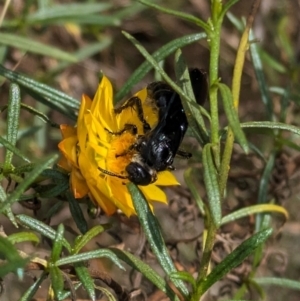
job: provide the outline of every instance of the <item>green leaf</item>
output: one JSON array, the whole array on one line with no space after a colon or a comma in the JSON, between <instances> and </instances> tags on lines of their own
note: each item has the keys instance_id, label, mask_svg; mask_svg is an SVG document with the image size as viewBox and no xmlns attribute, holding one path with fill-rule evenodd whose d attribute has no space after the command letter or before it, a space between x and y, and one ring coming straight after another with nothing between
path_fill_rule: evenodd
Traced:
<instances>
[{"instance_id":1,"label":"green leaf","mask_svg":"<svg viewBox=\"0 0 300 301\"><path fill-rule=\"evenodd\" d=\"M16 220L11 208L9 206L7 209L3 211L4 215L8 216L7 217L16 228L18 228L19 227ZM7 196L2 186L0 186L0 203L4 203L7 197ZM0 179L2 178L0 175Z\"/></svg>"},{"instance_id":2,"label":"green leaf","mask_svg":"<svg viewBox=\"0 0 300 301\"><path fill-rule=\"evenodd\" d=\"M49 270L51 282L52 287L55 295L58 300L61 300L62 296L62 295L64 292L63 290L64 286L64 282L62 273L58 267L54 265L49 266Z\"/></svg>"},{"instance_id":3,"label":"green leaf","mask_svg":"<svg viewBox=\"0 0 300 301\"><path fill-rule=\"evenodd\" d=\"M221 225L223 225L229 222L231 222L241 218L255 214L262 213L271 213L275 212L280 213L284 215L285 219L288 219L289 214L288 213L284 207L278 205L270 204L257 204L259 205L254 205L239 209L223 217L222 220Z\"/></svg>"},{"instance_id":4,"label":"green leaf","mask_svg":"<svg viewBox=\"0 0 300 301\"><path fill-rule=\"evenodd\" d=\"M31 301L33 298L36 292L37 292L45 278L47 278L47 272L44 271L41 275L27 290L22 296L19 300L20 301Z\"/></svg>"},{"instance_id":5,"label":"green leaf","mask_svg":"<svg viewBox=\"0 0 300 301\"><path fill-rule=\"evenodd\" d=\"M97 250L91 251L69 256L62 258L57 261L56 262L56 266L58 266L75 263L98 258L106 257L110 259L113 263L119 267L119 268L124 270L124 268L119 261L119 260L114 253L107 249L99 249L101 250Z\"/></svg>"},{"instance_id":6,"label":"green leaf","mask_svg":"<svg viewBox=\"0 0 300 301\"><path fill-rule=\"evenodd\" d=\"M75 300L75 298L74 294L78 288L82 286L81 282L79 282L73 285L73 289L69 291L65 291L61 294L59 299L57 300L61 301L66 299L70 297L71 300Z\"/></svg>"},{"instance_id":7,"label":"green leaf","mask_svg":"<svg viewBox=\"0 0 300 301\"><path fill-rule=\"evenodd\" d=\"M4 277L7 274L11 272L16 272L20 269L24 267L29 260L28 258L21 258L18 252L11 242L6 238L0 236L0 258L4 258L7 262L0 264L0 277Z\"/></svg>"},{"instance_id":8,"label":"green leaf","mask_svg":"<svg viewBox=\"0 0 300 301\"><path fill-rule=\"evenodd\" d=\"M51 227L42 222L37 220L37 219L30 217L26 215L21 214L16 216L16 217L22 225L26 226L33 230L34 230L46 237L52 240L54 240L56 235L56 231ZM71 247L69 243L63 237L62 241L63 245L69 252L71 251Z\"/></svg>"},{"instance_id":9,"label":"green leaf","mask_svg":"<svg viewBox=\"0 0 300 301\"><path fill-rule=\"evenodd\" d=\"M108 226L98 225L92 228L83 235L78 238L75 243L72 254L76 254L92 239L96 236L104 231L107 227Z\"/></svg>"},{"instance_id":10,"label":"green leaf","mask_svg":"<svg viewBox=\"0 0 300 301\"><path fill-rule=\"evenodd\" d=\"M31 232L26 232L22 231L24 232L15 233L8 236L7 239L13 244L19 243L21 242L30 241L34 242L39 243L39 237L35 234Z\"/></svg>"},{"instance_id":11,"label":"green leaf","mask_svg":"<svg viewBox=\"0 0 300 301\"><path fill-rule=\"evenodd\" d=\"M216 228L220 227L222 215L221 208L221 198L219 190L218 182L218 178L216 172L215 166L213 160L211 149L211 144L206 144L203 149L202 154L203 160L202 158L204 173L204 179L208 201L212 219Z\"/></svg>"},{"instance_id":12,"label":"green leaf","mask_svg":"<svg viewBox=\"0 0 300 301\"><path fill-rule=\"evenodd\" d=\"M76 17L84 15L89 15L101 12L106 10L112 7L112 4L108 3L69 3L65 4L57 4L53 6L49 7L42 8L33 13L28 15L25 22L34 23L42 23L40 24L49 23L59 20L63 21L70 17Z\"/></svg>"},{"instance_id":13,"label":"green leaf","mask_svg":"<svg viewBox=\"0 0 300 301\"><path fill-rule=\"evenodd\" d=\"M52 121L47 115L40 111L26 104L22 103L21 104L21 108L38 117L44 122L49 124L51 126L57 128L59 128L59 125L53 122ZM39 126L38 129L40 128Z\"/></svg>"},{"instance_id":14,"label":"green leaf","mask_svg":"<svg viewBox=\"0 0 300 301\"><path fill-rule=\"evenodd\" d=\"M18 129L19 125L20 105L20 103L21 99L19 85L12 83L10 86L9 95L9 99L7 113L7 125L6 134L7 140L11 145L15 146L17 141ZM11 164L13 156L13 152L9 151L11 150L6 149L6 152L4 164L4 172L9 171L11 168Z\"/></svg>"},{"instance_id":15,"label":"green leaf","mask_svg":"<svg viewBox=\"0 0 300 301\"><path fill-rule=\"evenodd\" d=\"M94 282L89 273L88 269L81 263L75 263L74 266L77 277L78 277L88 294L90 299L93 301L96 299L94 284Z\"/></svg>"},{"instance_id":16,"label":"green leaf","mask_svg":"<svg viewBox=\"0 0 300 301\"><path fill-rule=\"evenodd\" d=\"M32 37L29 38L16 35L17 34L1 33L0 34L0 44L9 46L17 48L21 50L30 52L46 56L49 56L60 60L64 60L76 63L77 62L76 58L72 55L64 51L51 46L46 45L42 43L35 41L34 41Z\"/></svg>"},{"instance_id":17,"label":"green leaf","mask_svg":"<svg viewBox=\"0 0 300 301\"><path fill-rule=\"evenodd\" d=\"M269 184L272 174L275 162L276 152L276 150L273 150L270 155L261 177L259 185L258 198L257 203L262 204L267 203L268 200L267 200L269 188ZM262 215L257 215L256 218L255 226L256 232L260 230L262 225Z\"/></svg>"},{"instance_id":18,"label":"green leaf","mask_svg":"<svg viewBox=\"0 0 300 301\"><path fill-rule=\"evenodd\" d=\"M56 263L59 259L61 255L63 246L64 239L63 234L64 236L64 228L63 224L59 224L57 231L54 238L52 250L51 255L51 263L56 264Z\"/></svg>"},{"instance_id":19,"label":"green leaf","mask_svg":"<svg viewBox=\"0 0 300 301\"><path fill-rule=\"evenodd\" d=\"M300 290L300 284L299 280L293 280L285 278L267 277L260 277L258 278L254 278L253 280L258 284L263 286L267 286L271 285L287 288L289 289Z\"/></svg>"},{"instance_id":20,"label":"green leaf","mask_svg":"<svg viewBox=\"0 0 300 301\"><path fill-rule=\"evenodd\" d=\"M78 228L82 234L85 234L87 232L88 228L88 226L83 214L80 206L78 200L75 199L73 195L69 190L66 194L67 199L69 204L70 211Z\"/></svg>"},{"instance_id":21,"label":"green leaf","mask_svg":"<svg viewBox=\"0 0 300 301\"><path fill-rule=\"evenodd\" d=\"M99 16L98 14L90 14L92 15L88 15L67 17L63 19L54 19L50 21L46 22L40 22L46 24L51 22L51 24L59 24L59 25L67 23L73 23L85 25L95 25L104 27L105 26L120 26L122 21L115 17L110 15L110 16L103 15Z\"/></svg>"},{"instance_id":22,"label":"green leaf","mask_svg":"<svg viewBox=\"0 0 300 301\"><path fill-rule=\"evenodd\" d=\"M72 103L66 104L61 103L65 101L64 99L56 99L56 96L51 96L51 98L44 97L43 95L25 87L21 89L24 90L26 93L39 102L50 108L59 112L65 116L75 121L77 120L76 111L77 113L78 109L76 110L70 109L70 105L68 105ZM43 90L42 93L44 92Z\"/></svg>"},{"instance_id":23,"label":"green leaf","mask_svg":"<svg viewBox=\"0 0 300 301\"><path fill-rule=\"evenodd\" d=\"M197 105L191 83L188 68L183 58L182 53L180 49L178 49L175 54L175 69L176 77L185 95L192 101L188 101L187 102L185 98L181 98L187 118L188 118L189 126L193 129L194 135L197 139L200 144L203 145L209 142L209 138L207 130L206 131L204 120L201 114L201 106Z\"/></svg>"},{"instance_id":24,"label":"green leaf","mask_svg":"<svg viewBox=\"0 0 300 301\"><path fill-rule=\"evenodd\" d=\"M4 66L0 65L0 74L11 81L16 83L24 89L31 92L34 97L39 96L38 100L51 107L57 110L64 112L69 116L71 113L67 111L74 110L78 110L80 103L78 100L70 96L69 96L62 92L48 86L23 75L14 71L8 70Z\"/></svg>"},{"instance_id":25,"label":"green leaf","mask_svg":"<svg viewBox=\"0 0 300 301\"><path fill-rule=\"evenodd\" d=\"M8 273L15 272L19 272L22 276L23 272L23 267L27 264L29 260L28 259L24 259L20 257L18 258L16 258L12 261L7 262L2 264L0 264L0 276L1 278L8 274ZM1 242L0 244L1 246Z\"/></svg>"},{"instance_id":26,"label":"green leaf","mask_svg":"<svg viewBox=\"0 0 300 301\"><path fill-rule=\"evenodd\" d=\"M112 38L108 36L104 36L102 37L101 37L99 42L92 43L86 46L81 48L76 52L73 54L76 58L79 63L87 58L99 53L103 50L110 46L112 42ZM72 64L68 62L61 62L61 63L54 67L55 68L50 69L49 73L47 73L47 77L49 77L53 76L68 67L68 66Z\"/></svg>"},{"instance_id":27,"label":"green leaf","mask_svg":"<svg viewBox=\"0 0 300 301\"><path fill-rule=\"evenodd\" d=\"M239 265L258 247L265 242L268 237L272 234L272 229L266 229L255 234L246 240L240 245L212 270L212 272L202 281L200 285L203 292L207 291L212 285L222 278L231 270Z\"/></svg>"},{"instance_id":28,"label":"green leaf","mask_svg":"<svg viewBox=\"0 0 300 301\"><path fill-rule=\"evenodd\" d=\"M9 142L4 138L0 136L0 145L1 143L4 147L15 155L27 162L30 163L30 160L17 148Z\"/></svg>"},{"instance_id":29,"label":"green leaf","mask_svg":"<svg viewBox=\"0 0 300 301\"><path fill-rule=\"evenodd\" d=\"M139 272L159 289L162 291L172 300L178 301L179 299L178 298L167 282L155 271L149 266L129 252L115 248L111 248L110 250L120 259L126 263L130 266L135 270Z\"/></svg>"},{"instance_id":30,"label":"green leaf","mask_svg":"<svg viewBox=\"0 0 300 301\"><path fill-rule=\"evenodd\" d=\"M209 31L210 29L206 22L190 14L185 13L180 11L176 11L171 9L164 8L158 5L152 3L145 0L138 0L139 2L148 6L155 9L170 15L175 16L189 22L194 24L202 28L206 31Z\"/></svg>"},{"instance_id":31,"label":"green leaf","mask_svg":"<svg viewBox=\"0 0 300 301\"><path fill-rule=\"evenodd\" d=\"M161 232L159 224L156 218L153 214L149 205L147 201L136 185L130 182L127 186L130 193L132 197L134 207L137 213L140 222L152 250L163 269L166 273L168 275L177 271L174 265L167 249L163 238ZM188 295L188 291L186 287L181 280L174 281L174 285L186 296Z\"/></svg>"},{"instance_id":32,"label":"green leaf","mask_svg":"<svg viewBox=\"0 0 300 301\"><path fill-rule=\"evenodd\" d=\"M241 128L237 112L233 104L233 99L232 94L228 86L224 84L220 83L217 83L218 87L219 87L223 102L224 109L230 126L237 140L243 149L245 153L249 153L249 149L246 137Z\"/></svg>"},{"instance_id":33,"label":"green leaf","mask_svg":"<svg viewBox=\"0 0 300 301\"><path fill-rule=\"evenodd\" d=\"M193 277L189 272L181 271L179 271L170 275L170 280L173 281L176 279L179 279L183 281L187 282L192 285L194 291L196 288L196 281Z\"/></svg>"},{"instance_id":34,"label":"green leaf","mask_svg":"<svg viewBox=\"0 0 300 301\"><path fill-rule=\"evenodd\" d=\"M166 44L152 54L153 58L158 62L159 62L174 52L178 49L198 41L207 37L205 33L198 33L184 36L180 38L174 40ZM115 101L117 102L124 98L128 92L132 89L132 87L136 84L153 68L151 64L147 61L145 61L134 71L129 79L115 96Z\"/></svg>"},{"instance_id":35,"label":"green leaf","mask_svg":"<svg viewBox=\"0 0 300 301\"><path fill-rule=\"evenodd\" d=\"M190 168L189 168L185 170L184 174L184 178L185 182L188 187L190 192L195 200L200 212L201 212L201 215L204 216L206 215L205 210L205 206L203 201L200 195L200 189L196 186L199 185L199 181L197 181L195 175L193 175L193 173L194 169Z\"/></svg>"},{"instance_id":36,"label":"green leaf","mask_svg":"<svg viewBox=\"0 0 300 301\"><path fill-rule=\"evenodd\" d=\"M251 122L241 123L241 127L246 129L251 128L262 128L275 130L286 130L298 135L300 135L300 128L299 128L295 126L283 123L278 122L266 121L253 121Z\"/></svg>"},{"instance_id":37,"label":"green leaf","mask_svg":"<svg viewBox=\"0 0 300 301\"><path fill-rule=\"evenodd\" d=\"M266 108L268 119L271 120L273 119L273 102L268 89L268 85L265 78L262 64L261 59L259 54L259 50L258 43L250 43L250 53L256 77L258 83L262 98L262 102L263 102ZM252 31L250 29L250 37L249 35L250 40L254 40L254 35Z\"/></svg>"},{"instance_id":38,"label":"green leaf","mask_svg":"<svg viewBox=\"0 0 300 301\"><path fill-rule=\"evenodd\" d=\"M57 160L58 156L59 155L53 155L45 159L38 164L36 164L36 166L32 171L27 174L23 181L16 188L7 198L4 203L0 204L0 212L4 210L13 203L18 201L20 197L28 188L47 166L51 165Z\"/></svg>"},{"instance_id":39,"label":"green leaf","mask_svg":"<svg viewBox=\"0 0 300 301\"><path fill-rule=\"evenodd\" d=\"M35 187L36 193L37 191L37 196L41 197L42 198L51 198L56 197L62 194L69 189L70 186L69 181L64 180L59 183L55 184L43 185Z\"/></svg>"}]
</instances>

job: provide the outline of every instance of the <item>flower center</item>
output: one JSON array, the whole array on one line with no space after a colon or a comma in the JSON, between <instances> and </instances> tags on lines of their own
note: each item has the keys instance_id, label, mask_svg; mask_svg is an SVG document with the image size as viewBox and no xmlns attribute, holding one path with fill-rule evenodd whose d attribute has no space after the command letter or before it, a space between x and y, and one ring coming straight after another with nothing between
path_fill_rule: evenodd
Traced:
<instances>
[{"instance_id":1,"label":"flower center","mask_svg":"<svg viewBox=\"0 0 300 301\"><path fill-rule=\"evenodd\" d=\"M130 163L135 151L130 149L136 141L136 136L129 132L125 132L118 136L114 136L111 142L110 147L107 153L106 162L107 171L122 175L126 175L126 166Z\"/></svg>"}]
</instances>

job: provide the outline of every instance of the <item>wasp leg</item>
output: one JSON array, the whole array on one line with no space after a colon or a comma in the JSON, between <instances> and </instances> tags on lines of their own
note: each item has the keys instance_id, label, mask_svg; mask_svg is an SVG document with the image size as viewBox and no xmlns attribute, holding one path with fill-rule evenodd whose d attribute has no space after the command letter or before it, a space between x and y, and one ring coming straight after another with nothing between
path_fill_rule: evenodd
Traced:
<instances>
[{"instance_id":1,"label":"wasp leg","mask_svg":"<svg viewBox=\"0 0 300 301\"><path fill-rule=\"evenodd\" d=\"M144 133L146 133L150 131L151 129L150 125L148 123L144 118L144 114L141 100L140 98L135 96L131 98L122 105L114 109L114 111L116 114L120 114L123 110L129 108L129 107L134 108L135 106L137 113L137 115L140 121L142 122L143 126Z\"/></svg>"},{"instance_id":2,"label":"wasp leg","mask_svg":"<svg viewBox=\"0 0 300 301\"><path fill-rule=\"evenodd\" d=\"M186 152L182 150L179 149L176 154L178 156L183 158L188 159L192 157L192 154L188 152Z\"/></svg>"},{"instance_id":3,"label":"wasp leg","mask_svg":"<svg viewBox=\"0 0 300 301\"><path fill-rule=\"evenodd\" d=\"M103 173L107 175L116 177L122 179L128 179L128 177L126 176L124 176L111 172L101 168L102 167L98 167L99 170Z\"/></svg>"},{"instance_id":4,"label":"wasp leg","mask_svg":"<svg viewBox=\"0 0 300 301\"><path fill-rule=\"evenodd\" d=\"M136 125L132 124L125 124L124 128L121 130L117 132L113 132L109 130L106 127L105 129L107 132L113 135L122 135L125 131L129 131L130 132L134 135L138 134L137 133L137 129Z\"/></svg>"}]
</instances>

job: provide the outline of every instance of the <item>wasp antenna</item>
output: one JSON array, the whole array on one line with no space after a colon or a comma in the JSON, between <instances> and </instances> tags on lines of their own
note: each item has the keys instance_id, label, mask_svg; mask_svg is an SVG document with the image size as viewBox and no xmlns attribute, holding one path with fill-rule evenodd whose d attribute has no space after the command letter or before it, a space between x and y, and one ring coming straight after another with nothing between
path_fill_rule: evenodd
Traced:
<instances>
[{"instance_id":1,"label":"wasp antenna","mask_svg":"<svg viewBox=\"0 0 300 301\"><path fill-rule=\"evenodd\" d=\"M107 175L117 177L121 179L128 179L128 176L124 176L111 172L101 168L102 167L98 167L99 170L103 173Z\"/></svg>"}]
</instances>

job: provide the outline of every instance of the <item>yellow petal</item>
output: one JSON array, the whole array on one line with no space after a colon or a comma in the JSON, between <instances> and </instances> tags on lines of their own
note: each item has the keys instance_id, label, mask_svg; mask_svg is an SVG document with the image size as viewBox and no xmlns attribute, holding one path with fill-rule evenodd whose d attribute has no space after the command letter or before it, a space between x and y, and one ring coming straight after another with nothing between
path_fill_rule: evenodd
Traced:
<instances>
[{"instance_id":1,"label":"yellow petal","mask_svg":"<svg viewBox=\"0 0 300 301\"><path fill-rule=\"evenodd\" d=\"M57 164L58 166L66 171L71 172L72 168L72 167L68 160L63 156L62 156Z\"/></svg>"},{"instance_id":2,"label":"yellow petal","mask_svg":"<svg viewBox=\"0 0 300 301\"><path fill-rule=\"evenodd\" d=\"M168 171L161 171L163 172L159 172L158 175L157 182L156 180L155 185L162 186L180 185L180 184L177 180L175 176L174 176L172 172Z\"/></svg>"},{"instance_id":3,"label":"yellow petal","mask_svg":"<svg viewBox=\"0 0 300 301\"><path fill-rule=\"evenodd\" d=\"M78 117L77 124L77 131L79 146L82 151L85 147L86 142L87 138L88 129L87 128L85 115L88 114L90 114L89 111L92 104L92 102L90 98L88 96L84 95L83 95L81 104Z\"/></svg>"},{"instance_id":4,"label":"yellow petal","mask_svg":"<svg viewBox=\"0 0 300 301\"><path fill-rule=\"evenodd\" d=\"M103 77L99 85L96 93L91 107L91 111L93 115L98 120L99 120L103 127L108 129L114 132L117 130L116 118L115 118L113 102L113 93L112 86L110 82L107 77L103 76Z\"/></svg>"},{"instance_id":5,"label":"yellow petal","mask_svg":"<svg viewBox=\"0 0 300 301\"><path fill-rule=\"evenodd\" d=\"M167 198L165 193L159 188L155 185L153 184L151 184L147 186L139 186L139 187L145 196L147 200L156 201L164 203L167 203Z\"/></svg>"},{"instance_id":6,"label":"yellow petal","mask_svg":"<svg viewBox=\"0 0 300 301\"><path fill-rule=\"evenodd\" d=\"M127 187L123 181L119 179L111 177L110 176L107 180L110 187L111 187L113 196L114 196L115 205L127 216L129 216L135 214L135 210L133 206L132 199L130 194L128 191Z\"/></svg>"},{"instance_id":7,"label":"yellow petal","mask_svg":"<svg viewBox=\"0 0 300 301\"><path fill-rule=\"evenodd\" d=\"M72 136L76 136L77 134L77 129L72 126L65 124L61 124L60 127L60 131L61 129L62 136L64 139Z\"/></svg>"},{"instance_id":8,"label":"yellow petal","mask_svg":"<svg viewBox=\"0 0 300 301\"><path fill-rule=\"evenodd\" d=\"M70 137L65 139L61 141L58 145L59 150L60 150L65 157L69 160L71 164L77 167L78 166L77 161L77 152L76 150L77 138L76 136L72 136Z\"/></svg>"},{"instance_id":9,"label":"yellow petal","mask_svg":"<svg viewBox=\"0 0 300 301\"><path fill-rule=\"evenodd\" d=\"M82 198L88 194L89 190L89 189L85 180L81 174L79 170L73 169L70 176L71 185L73 193L75 198Z\"/></svg>"},{"instance_id":10,"label":"yellow petal","mask_svg":"<svg viewBox=\"0 0 300 301\"><path fill-rule=\"evenodd\" d=\"M111 198L112 197L108 197L104 194L103 194L101 189L102 188L91 185L93 186L90 186L90 192L91 190L90 196L93 202L99 206L100 206L107 215L111 215L116 212L117 208Z\"/></svg>"}]
</instances>

